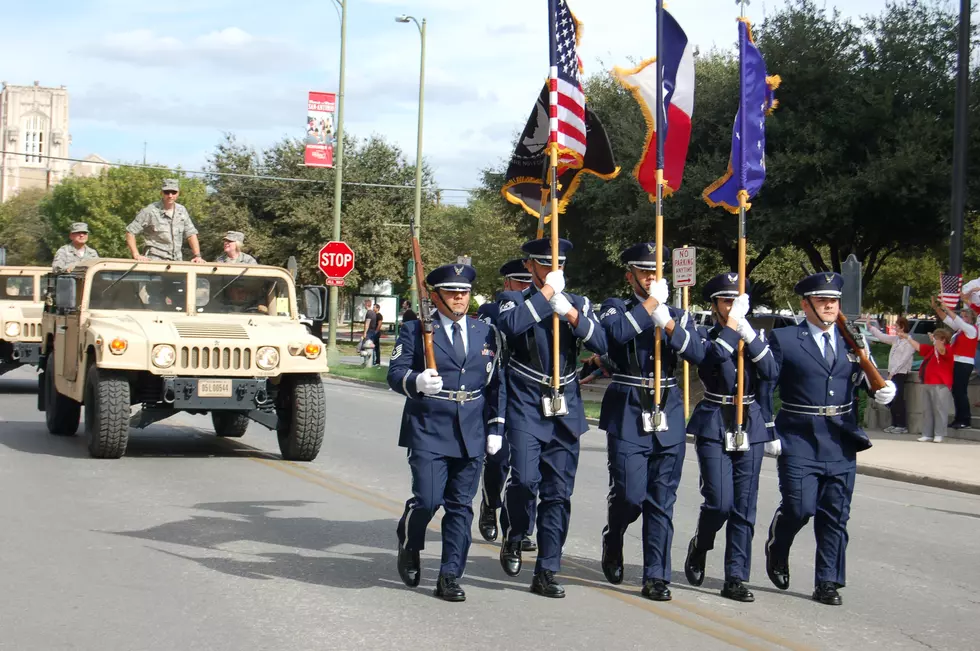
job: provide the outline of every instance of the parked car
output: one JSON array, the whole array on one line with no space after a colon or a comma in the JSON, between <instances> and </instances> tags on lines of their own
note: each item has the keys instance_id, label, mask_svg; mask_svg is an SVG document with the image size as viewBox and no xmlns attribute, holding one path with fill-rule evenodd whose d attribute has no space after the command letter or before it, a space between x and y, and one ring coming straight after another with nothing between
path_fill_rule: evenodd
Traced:
<instances>
[{"instance_id":1,"label":"parked car","mask_svg":"<svg viewBox=\"0 0 980 651\"><path fill-rule=\"evenodd\" d=\"M928 335L936 330L938 324L935 319L909 319L911 338L923 345L930 343Z\"/></svg>"}]
</instances>

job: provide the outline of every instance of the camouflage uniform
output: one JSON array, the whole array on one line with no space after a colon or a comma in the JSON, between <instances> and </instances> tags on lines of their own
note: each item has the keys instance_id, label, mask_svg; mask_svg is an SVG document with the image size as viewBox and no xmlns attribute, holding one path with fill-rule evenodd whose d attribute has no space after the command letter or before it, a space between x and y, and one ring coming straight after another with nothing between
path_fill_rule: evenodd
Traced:
<instances>
[{"instance_id":1,"label":"camouflage uniform","mask_svg":"<svg viewBox=\"0 0 980 651\"><path fill-rule=\"evenodd\" d=\"M222 263L245 264L258 264L257 260L249 254L242 252L241 251L237 259L232 259L223 253L216 258L216 262Z\"/></svg>"},{"instance_id":2,"label":"camouflage uniform","mask_svg":"<svg viewBox=\"0 0 980 651\"><path fill-rule=\"evenodd\" d=\"M61 273L78 264L81 260L88 259L99 258L98 252L87 244L83 246L81 256L78 252L73 243L62 246L56 253L52 265L52 269L53 273ZM89 233L89 229L87 223L81 222L74 222L71 226L71 233Z\"/></svg>"},{"instance_id":3,"label":"camouflage uniform","mask_svg":"<svg viewBox=\"0 0 980 651\"><path fill-rule=\"evenodd\" d=\"M175 204L172 218L165 214L162 202L158 201L146 206L126 228L126 231L136 236L143 234L145 255L152 260L161 260L182 261L182 245L185 239L198 233L185 207L179 203Z\"/></svg>"}]
</instances>

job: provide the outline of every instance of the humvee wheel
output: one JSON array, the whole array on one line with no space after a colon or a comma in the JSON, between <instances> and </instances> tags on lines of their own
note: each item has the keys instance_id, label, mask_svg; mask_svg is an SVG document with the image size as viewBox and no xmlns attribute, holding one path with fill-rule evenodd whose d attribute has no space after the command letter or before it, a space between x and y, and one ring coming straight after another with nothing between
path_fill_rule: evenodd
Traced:
<instances>
[{"instance_id":1,"label":"humvee wheel","mask_svg":"<svg viewBox=\"0 0 980 651\"><path fill-rule=\"evenodd\" d=\"M322 381L318 374L303 374L284 378L277 405L278 425L277 430L279 446L283 459L297 461L312 461L317 457L323 441L325 424L325 397Z\"/></svg>"},{"instance_id":2,"label":"humvee wheel","mask_svg":"<svg viewBox=\"0 0 980 651\"><path fill-rule=\"evenodd\" d=\"M85 428L88 439L88 445L91 456L97 458L118 458L124 455L128 442L130 415L130 387L126 378L107 372L103 372L93 365L88 371L85 390Z\"/></svg>"},{"instance_id":3,"label":"humvee wheel","mask_svg":"<svg viewBox=\"0 0 980 651\"><path fill-rule=\"evenodd\" d=\"M231 411L211 411L211 418L215 433L218 437L235 438L241 438L245 433L249 424L249 418L243 413Z\"/></svg>"},{"instance_id":4,"label":"humvee wheel","mask_svg":"<svg viewBox=\"0 0 980 651\"><path fill-rule=\"evenodd\" d=\"M54 381L55 375L55 356L53 350L48 353L43 379L45 383L44 392L44 406L46 425L51 434L62 436L72 436L76 434L79 424L81 408L81 404L57 392Z\"/></svg>"}]
</instances>

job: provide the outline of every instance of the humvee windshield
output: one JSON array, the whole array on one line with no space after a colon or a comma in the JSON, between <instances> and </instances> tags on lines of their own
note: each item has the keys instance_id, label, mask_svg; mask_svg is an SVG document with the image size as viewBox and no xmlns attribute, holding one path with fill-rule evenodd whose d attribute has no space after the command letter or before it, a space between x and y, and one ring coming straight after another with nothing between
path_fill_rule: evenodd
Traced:
<instances>
[{"instance_id":1,"label":"humvee windshield","mask_svg":"<svg viewBox=\"0 0 980 651\"><path fill-rule=\"evenodd\" d=\"M211 314L220 314L243 313L276 316L290 316L289 289L285 280L266 276L259 276L219 274L197 274L196 309L198 313Z\"/></svg>"},{"instance_id":2,"label":"humvee windshield","mask_svg":"<svg viewBox=\"0 0 980 651\"><path fill-rule=\"evenodd\" d=\"M22 276L4 276L0 277L0 285L4 288L0 294L0 300L34 301L34 278L32 275Z\"/></svg>"},{"instance_id":3,"label":"humvee windshield","mask_svg":"<svg viewBox=\"0 0 980 651\"><path fill-rule=\"evenodd\" d=\"M186 312L187 273L162 273L126 270L98 271L92 281L89 302L89 309L140 311Z\"/></svg>"}]
</instances>

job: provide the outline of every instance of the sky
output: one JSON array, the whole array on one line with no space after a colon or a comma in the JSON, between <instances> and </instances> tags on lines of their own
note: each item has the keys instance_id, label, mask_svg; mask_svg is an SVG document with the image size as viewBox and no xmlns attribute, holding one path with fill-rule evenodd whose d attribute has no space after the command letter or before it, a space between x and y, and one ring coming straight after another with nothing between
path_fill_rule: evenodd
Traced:
<instances>
[{"instance_id":1,"label":"sky","mask_svg":"<svg viewBox=\"0 0 980 651\"><path fill-rule=\"evenodd\" d=\"M70 96L71 157L96 153L113 162L142 162L145 145L147 161L188 170L201 169L226 131L260 150L286 137L304 136L307 91L335 92L339 84L340 19L333 0L167 0L35 0L30 3L3 2L4 37L0 41L0 80L17 85L67 86ZM348 0L345 130L361 139L376 133L400 148L409 162L414 162L417 136L420 39L414 24L395 23L396 15L408 14L427 21L423 155L441 188L464 189L479 186L482 169L505 162L539 92L548 67L546 0ZM654 56L655 10L653 0L568 0L583 26L580 54L587 75ZM668 0L667 6L699 49L734 49L739 6L732 0ZM855 17L882 11L886 0L838 0L842 14ZM746 7L747 17L758 23L783 2L756 0ZM465 203L466 193L447 189L443 197L450 203Z\"/></svg>"}]
</instances>

